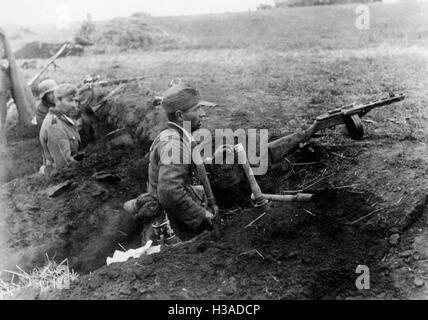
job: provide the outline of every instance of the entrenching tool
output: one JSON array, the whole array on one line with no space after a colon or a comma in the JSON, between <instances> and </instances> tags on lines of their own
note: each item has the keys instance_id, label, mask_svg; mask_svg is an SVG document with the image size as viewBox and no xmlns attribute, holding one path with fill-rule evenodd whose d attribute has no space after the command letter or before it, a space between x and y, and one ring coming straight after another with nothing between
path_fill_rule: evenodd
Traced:
<instances>
[{"instance_id":1,"label":"entrenching tool","mask_svg":"<svg viewBox=\"0 0 428 320\"><path fill-rule=\"evenodd\" d=\"M246 176L250 184L252 192L251 198L253 201L256 208L260 207L264 207L268 205L271 201L288 202L297 201L308 201L312 199L312 194L299 193L292 195L286 195L266 194L262 193L261 189L257 182L255 178L252 170L248 162L248 159L244 148L242 144L239 144L234 147L238 154L239 163L241 164L244 170Z\"/></svg>"},{"instance_id":2,"label":"entrenching tool","mask_svg":"<svg viewBox=\"0 0 428 320\"><path fill-rule=\"evenodd\" d=\"M242 166L244 170L246 176L250 184L252 192L252 196L254 199L254 207L261 207L266 206L269 202L269 200L265 199L263 196L261 189L258 184L254 176L254 173L249 165L246 152L242 144L235 145L235 149L238 155L238 161Z\"/></svg>"},{"instance_id":3,"label":"entrenching tool","mask_svg":"<svg viewBox=\"0 0 428 320\"><path fill-rule=\"evenodd\" d=\"M270 194L266 194L262 193L261 196L265 199L272 201L283 202L304 202L309 201L311 200L313 196L312 194L302 193L298 193L294 195L286 195ZM255 197L252 193L251 198L254 202L255 198Z\"/></svg>"}]
</instances>

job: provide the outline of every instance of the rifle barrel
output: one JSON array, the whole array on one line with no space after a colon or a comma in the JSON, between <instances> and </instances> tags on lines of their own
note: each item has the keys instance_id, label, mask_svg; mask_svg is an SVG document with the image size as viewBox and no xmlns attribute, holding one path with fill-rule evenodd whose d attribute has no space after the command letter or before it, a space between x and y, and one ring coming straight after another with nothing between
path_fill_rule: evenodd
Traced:
<instances>
[{"instance_id":1,"label":"rifle barrel","mask_svg":"<svg viewBox=\"0 0 428 320\"><path fill-rule=\"evenodd\" d=\"M342 111L342 115L347 116L355 113L359 113L361 116L365 114L372 109L375 108L387 105L401 101L405 99L405 94L400 93L402 94L395 95L391 97L380 99L375 101L360 105L354 106L348 109L343 109Z\"/></svg>"},{"instance_id":2,"label":"rifle barrel","mask_svg":"<svg viewBox=\"0 0 428 320\"><path fill-rule=\"evenodd\" d=\"M139 77L120 79L108 80L96 81L89 84L100 86L102 87L110 85L116 85L135 81L142 80L146 77L142 76L140 77Z\"/></svg>"}]
</instances>

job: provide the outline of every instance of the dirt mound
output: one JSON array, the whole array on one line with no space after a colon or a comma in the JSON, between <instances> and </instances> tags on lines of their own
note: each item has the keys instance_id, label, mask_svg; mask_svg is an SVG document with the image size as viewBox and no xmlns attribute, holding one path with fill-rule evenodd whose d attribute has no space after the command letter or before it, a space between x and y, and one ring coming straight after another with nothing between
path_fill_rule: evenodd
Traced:
<instances>
[{"instance_id":1,"label":"dirt mound","mask_svg":"<svg viewBox=\"0 0 428 320\"><path fill-rule=\"evenodd\" d=\"M363 196L344 192L326 191L320 194L315 202L303 205L279 204L265 211L264 217L250 227L245 227L264 212L251 209L236 213L234 217L223 221L223 237L216 243L211 234L207 234L197 241L181 244L175 247L163 247L161 253L102 268L82 278L72 285L71 290L52 293L48 298L67 299L283 299L314 299L345 297L362 294L355 289L356 269L358 264L372 265L373 261L382 257L388 247L382 237L382 232L351 227L344 224L347 219L352 219L355 213L369 210ZM371 279L374 289L369 293L375 295L384 291L390 284L377 268L371 268ZM309 214L304 210L311 211L313 215Z\"/></svg>"},{"instance_id":2,"label":"dirt mound","mask_svg":"<svg viewBox=\"0 0 428 320\"><path fill-rule=\"evenodd\" d=\"M147 161L143 158L148 146L139 144L135 149L124 149L108 150L102 145L97 146L80 164L76 171L67 171L48 182L43 176L34 175L12 181L1 186L0 191L2 208L0 217L2 238L0 242L0 254L8 259L2 259L0 269L14 268L16 264L27 270L44 262L45 253L56 259L69 259L72 267L81 272L87 272L103 265L107 256L119 248L118 243L132 242L134 235L139 242L138 227L133 218L120 208L124 202L144 191L147 178ZM120 180L107 181L96 179L93 175L98 172L106 172L117 176ZM66 181L68 187L53 197L49 195L53 188Z\"/></svg>"},{"instance_id":3,"label":"dirt mound","mask_svg":"<svg viewBox=\"0 0 428 320\"><path fill-rule=\"evenodd\" d=\"M96 114L97 132L96 136L100 138L105 137L106 134L120 128L126 128L136 141L153 140L156 136L166 125L166 117L162 108L158 106L154 106L155 92L140 82L133 82L127 84L115 95L107 99L101 108L98 109ZM113 87L106 87L95 90L93 97L87 103L92 106L95 105L110 93Z\"/></svg>"},{"instance_id":4,"label":"dirt mound","mask_svg":"<svg viewBox=\"0 0 428 320\"><path fill-rule=\"evenodd\" d=\"M120 51L125 51L131 49L167 48L175 45L175 40L166 32L160 28L152 25L146 22L140 16L127 18L116 18L109 21L97 23L88 28L88 23L84 24L76 36L88 39L94 44L93 50L97 53Z\"/></svg>"},{"instance_id":5,"label":"dirt mound","mask_svg":"<svg viewBox=\"0 0 428 320\"><path fill-rule=\"evenodd\" d=\"M27 43L23 47L15 52L15 57L18 59L47 59L53 56L63 45L59 43L48 43L37 41L33 42ZM64 53L59 57L72 56L80 56L83 52L83 47L78 45L72 45L64 51Z\"/></svg>"}]
</instances>

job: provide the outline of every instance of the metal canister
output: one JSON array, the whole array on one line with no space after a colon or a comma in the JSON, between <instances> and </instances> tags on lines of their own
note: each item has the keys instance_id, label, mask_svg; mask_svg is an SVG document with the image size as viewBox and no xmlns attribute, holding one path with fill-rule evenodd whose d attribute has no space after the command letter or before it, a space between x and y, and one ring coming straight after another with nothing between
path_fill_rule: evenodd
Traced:
<instances>
[{"instance_id":1,"label":"metal canister","mask_svg":"<svg viewBox=\"0 0 428 320\"><path fill-rule=\"evenodd\" d=\"M171 244L176 243L179 241L170 225L170 220L166 217L163 221L159 222L156 222L152 224L153 229L156 240L159 244Z\"/></svg>"}]
</instances>

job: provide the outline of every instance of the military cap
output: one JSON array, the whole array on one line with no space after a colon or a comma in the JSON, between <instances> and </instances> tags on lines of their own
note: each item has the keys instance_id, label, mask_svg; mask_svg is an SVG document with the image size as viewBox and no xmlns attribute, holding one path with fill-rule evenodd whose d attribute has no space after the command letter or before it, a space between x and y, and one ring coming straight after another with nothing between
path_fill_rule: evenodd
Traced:
<instances>
[{"instance_id":1,"label":"military cap","mask_svg":"<svg viewBox=\"0 0 428 320\"><path fill-rule=\"evenodd\" d=\"M65 84L61 84L56 87L54 91L54 94L57 99L63 98L68 96L72 96L73 97L77 95L78 90L76 86L72 84L66 83Z\"/></svg>"},{"instance_id":2,"label":"military cap","mask_svg":"<svg viewBox=\"0 0 428 320\"><path fill-rule=\"evenodd\" d=\"M201 100L200 94L197 89L189 84L185 83L181 83L171 87L164 92L162 100L162 105L166 113L168 114L176 112L177 110L186 111L196 106L216 106L217 104L210 102Z\"/></svg>"}]
</instances>

